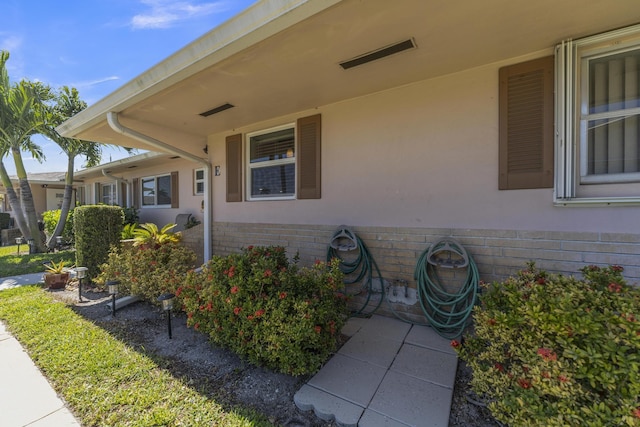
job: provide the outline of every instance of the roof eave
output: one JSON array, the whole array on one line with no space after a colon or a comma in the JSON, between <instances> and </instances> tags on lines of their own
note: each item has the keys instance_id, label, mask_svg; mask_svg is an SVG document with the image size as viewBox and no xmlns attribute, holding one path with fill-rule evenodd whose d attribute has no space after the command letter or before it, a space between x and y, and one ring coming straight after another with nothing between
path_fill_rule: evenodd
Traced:
<instances>
[{"instance_id":1,"label":"roof eave","mask_svg":"<svg viewBox=\"0 0 640 427\"><path fill-rule=\"evenodd\" d=\"M253 5L240 14L220 25L135 78L115 91L61 124L56 129L63 137L74 137L106 120L106 114L110 111L118 112L165 89L178 82L230 57L248 47L256 44L338 3L343 0L264 0Z\"/></svg>"}]
</instances>

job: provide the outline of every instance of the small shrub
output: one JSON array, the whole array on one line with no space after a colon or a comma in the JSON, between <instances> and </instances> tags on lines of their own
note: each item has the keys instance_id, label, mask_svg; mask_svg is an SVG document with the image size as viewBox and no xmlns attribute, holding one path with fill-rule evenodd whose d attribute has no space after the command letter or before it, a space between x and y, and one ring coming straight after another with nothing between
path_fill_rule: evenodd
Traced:
<instances>
[{"instance_id":1,"label":"small shrub","mask_svg":"<svg viewBox=\"0 0 640 427\"><path fill-rule=\"evenodd\" d=\"M43 212L42 217L43 217L44 231L48 237L52 235L59 221L61 213L60 209L55 210L51 210ZM73 217L74 209L70 209L64 228L62 233L63 241L72 245L74 241L73 222Z\"/></svg>"},{"instance_id":2,"label":"small shrub","mask_svg":"<svg viewBox=\"0 0 640 427\"><path fill-rule=\"evenodd\" d=\"M318 262L312 268L300 268L294 264L290 264L282 247L249 247L241 253L222 257L215 257L205 265L201 273L189 272L184 286L178 288L177 294L187 314L188 325L208 334L215 343L227 347L255 364L288 374L299 375L317 371L335 349L339 332L345 321L347 310L345 300L336 293L337 286L342 284L342 276L337 262L329 264Z\"/></svg>"},{"instance_id":3,"label":"small shrub","mask_svg":"<svg viewBox=\"0 0 640 427\"><path fill-rule=\"evenodd\" d=\"M121 238L124 240L133 239L135 236L135 231L138 227L138 223L125 223L121 234Z\"/></svg>"},{"instance_id":4,"label":"small shrub","mask_svg":"<svg viewBox=\"0 0 640 427\"><path fill-rule=\"evenodd\" d=\"M120 293L125 294L136 295L154 304L158 304L157 297L162 294L168 292L175 293L180 285L184 282L187 271L194 267L196 259L195 252L175 242L168 242L156 248L137 247L130 245L125 245L121 247L114 246L109 253L107 262L101 266L101 272L94 282L103 285L106 281L116 279L120 281Z\"/></svg>"},{"instance_id":5,"label":"small shrub","mask_svg":"<svg viewBox=\"0 0 640 427\"><path fill-rule=\"evenodd\" d=\"M78 206L74 210L74 229L76 253L76 265L88 267L88 276L91 280L98 275L100 265L105 262L108 256L111 246L119 244L123 223L123 215L122 208L117 206L95 205Z\"/></svg>"},{"instance_id":6,"label":"small shrub","mask_svg":"<svg viewBox=\"0 0 640 427\"><path fill-rule=\"evenodd\" d=\"M136 224L139 222L139 218L138 209L134 207L125 207L127 208L123 208L124 220L124 225L131 224Z\"/></svg>"},{"instance_id":7,"label":"small shrub","mask_svg":"<svg viewBox=\"0 0 640 427\"><path fill-rule=\"evenodd\" d=\"M640 426L640 289L626 285L621 275L622 267L616 266L605 267L589 266L582 269L584 279L552 275L537 269L532 262L527 269L501 283L485 286L486 291L474 313L475 334L467 338L464 343L452 342L459 354L473 369L472 385L475 391L485 397L493 414L499 421L516 426L586 425L591 426Z\"/></svg>"}]
</instances>

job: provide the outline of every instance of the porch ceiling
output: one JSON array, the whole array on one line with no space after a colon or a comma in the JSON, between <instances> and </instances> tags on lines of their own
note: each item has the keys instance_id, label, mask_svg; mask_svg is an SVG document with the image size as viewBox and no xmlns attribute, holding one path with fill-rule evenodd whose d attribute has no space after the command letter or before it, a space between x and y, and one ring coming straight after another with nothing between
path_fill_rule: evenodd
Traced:
<instances>
[{"instance_id":1,"label":"porch ceiling","mask_svg":"<svg viewBox=\"0 0 640 427\"><path fill-rule=\"evenodd\" d=\"M524 1L502 0L467 1L417 0L322 0L298 1L300 9L317 7L303 19L295 18L296 10L289 11L268 22L263 17L275 7L276 2L268 0L254 6L231 22L227 32L214 30L67 122L60 128L65 135L114 144L157 150L112 132L106 121L106 111L118 111L122 124L201 157L207 135L228 131L268 119L426 79L435 77L550 48L563 39L580 37L640 22L640 13L637 0L617 0L613 8L610 0L550 0ZM346 71L339 66L340 62L412 37L418 47ZM174 71L170 61L180 54L189 54L195 48L203 57L184 68ZM235 29L244 32L223 48L218 48L217 39ZM226 103L234 104L233 108L205 118L198 114ZM243 30L241 24L254 22L252 30ZM269 32L280 21L282 29ZM254 25L259 20L265 21L264 25ZM325 8L320 4L337 3Z\"/></svg>"}]
</instances>

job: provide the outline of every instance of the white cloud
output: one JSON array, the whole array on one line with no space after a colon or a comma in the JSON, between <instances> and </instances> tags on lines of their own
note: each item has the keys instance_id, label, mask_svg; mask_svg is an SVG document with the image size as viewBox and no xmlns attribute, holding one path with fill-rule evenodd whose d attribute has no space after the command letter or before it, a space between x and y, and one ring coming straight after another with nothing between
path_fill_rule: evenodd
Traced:
<instances>
[{"instance_id":1,"label":"white cloud","mask_svg":"<svg viewBox=\"0 0 640 427\"><path fill-rule=\"evenodd\" d=\"M110 76L102 78L88 81L82 81L74 83L69 84L70 87L81 88L85 88L97 85L103 83L121 79L117 76Z\"/></svg>"},{"instance_id":2,"label":"white cloud","mask_svg":"<svg viewBox=\"0 0 640 427\"><path fill-rule=\"evenodd\" d=\"M226 10L228 7L225 1L219 1L199 4L189 1L155 0L141 0L141 3L149 7L147 13L135 15L131 21L131 26L135 29L168 28L180 21L184 21L193 17L199 17Z\"/></svg>"},{"instance_id":3,"label":"white cloud","mask_svg":"<svg viewBox=\"0 0 640 427\"><path fill-rule=\"evenodd\" d=\"M11 52L18 50L21 46L23 41L21 37L17 36L9 36L7 37L2 37L0 40L0 50L5 50Z\"/></svg>"}]
</instances>

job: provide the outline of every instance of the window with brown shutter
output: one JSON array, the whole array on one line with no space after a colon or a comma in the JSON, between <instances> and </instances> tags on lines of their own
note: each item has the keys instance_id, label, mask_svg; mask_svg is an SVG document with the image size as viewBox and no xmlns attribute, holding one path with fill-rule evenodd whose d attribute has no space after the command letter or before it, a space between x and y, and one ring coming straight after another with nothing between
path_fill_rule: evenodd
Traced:
<instances>
[{"instance_id":1,"label":"window with brown shutter","mask_svg":"<svg viewBox=\"0 0 640 427\"><path fill-rule=\"evenodd\" d=\"M242 202L242 134L237 134L226 137L226 176L227 180L226 199L227 202Z\"/></svg>"},{"instance_id":2,"label":"window with brown shutter","mask_svg":"<svg viewBox=\"0 0 640 427\"><path fill-rule=\"evenodd\" d=\"M501 68L499 74L499 190L515 189L548 188L553 187L554 119L553 105L554 101L554 58L551 56Z\"/></svg>"},{"instance_id":3,"label":"window with brown shutter","mask_svg":"<svg viewBox=\"0 0 640 427\"><path fill-rule=\"evenodd\" d=\"M139 182L139 178L133 178L132 181L132 199L133 207L137 209L141 208L140 207L140 193Z\"/></svg>"},{"instance_id":4,"label":"window with brown shutter","mask_svg":"<svg viewBox=\"0 0 640 427\"><path fill-rule=\"evenodd\" d=\"M178 173L178 171L171 172L171 208L179 208L179 190Z\"/></svg>"},{"instance_id":5,"label":"window with brown shutter","mask_svg":"<svg viewBox=\"0 0 640 427\"><path fill-rule=\"evenodd\" d=\"M297 121L298 157L297 174L298 178L297 199L321 199L321 114L312 116L302 118Z\"/></svg>"}]
</instances>

